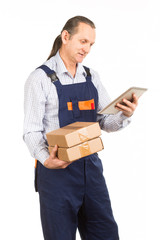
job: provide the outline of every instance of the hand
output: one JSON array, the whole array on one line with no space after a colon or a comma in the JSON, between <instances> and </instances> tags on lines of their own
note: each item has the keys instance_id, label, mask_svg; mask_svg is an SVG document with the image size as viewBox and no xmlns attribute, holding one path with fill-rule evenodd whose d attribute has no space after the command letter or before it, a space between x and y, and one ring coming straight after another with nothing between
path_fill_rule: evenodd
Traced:
<instances>
[{"instance_id":1,"label":"hand","mask_svg":"<svg viewBox=\"0 0 160 240\"><path fill-rule=\"evenodd\" d=\"M59 159L57 157L58 146L56 144L53 148L52 152L50 154L49 158L44 162L44 166L47 168L52 169L63 169L67 167L70 163L69 161L69 163Z\"/></svg>"},{"instance_id":2,"label":"hand","mask_svg":"<svg viewBox=\"0 0 160 240\"><path fill-rule=\"evenodd\" d=\"M133 96L133 98L132 102L126 99L124 99L122 100L125 105L118 103L117 103L115 107L119 110L122 111L124 115L128 117L132 116L138 104L138 96L137 98L135 94L131 95Z\"/></svg>"}]
</instances>

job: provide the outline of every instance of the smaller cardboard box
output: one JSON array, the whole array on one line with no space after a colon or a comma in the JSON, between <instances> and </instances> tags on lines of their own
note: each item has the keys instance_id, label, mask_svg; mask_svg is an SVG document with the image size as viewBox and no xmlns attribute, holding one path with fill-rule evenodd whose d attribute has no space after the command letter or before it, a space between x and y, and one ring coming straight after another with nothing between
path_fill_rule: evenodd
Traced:
<instances>
[{"instance_id":1,"label":"smaller cardboard box","mask_svg":"<svg viewBox=\"0 0 160 240\"><path fill-rule=\"evenodd\" d=\"M61 160L65 161L70 162L77 160L81 158L97 152L102 150L104 148L103 145L102 141L100 137L98 137L75 146L68 148L58 148L58 155L57 157ZM48 147L49 149L50 154L53 148L53 147Z\"/></svg>"},{"instance_id":2,"label":"smaller cardboard box","mask_svg":"<svg viewBox=\"0 0 160 240\"><path fill-rule=\"evenodd\" d=\"M58 147L71 147L82 143L89 140L100 136L101 134L101 130L98 122L76 122L66 126L50 132L46 134L47 139L49 147L50 146L55 146L57 143Z\"/></svg>"}]
</instances>

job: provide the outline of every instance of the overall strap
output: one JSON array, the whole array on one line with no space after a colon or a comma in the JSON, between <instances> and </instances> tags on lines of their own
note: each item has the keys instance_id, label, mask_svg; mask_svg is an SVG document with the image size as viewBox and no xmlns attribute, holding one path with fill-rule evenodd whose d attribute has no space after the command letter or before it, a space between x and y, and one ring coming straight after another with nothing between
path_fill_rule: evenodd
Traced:
<instances>
[{"instance_id":1,"label":"overall strap","mask_svg":"<svg viewBox=\"0 0 160 240\"><path fill-rule=\"evenodd\" d=\"M90 69L88 67L84 66L83 66L87 74L86 79L86 81L91 81L91 76Z\"/></svg>"},{"instance_id":2,"label":"overall strap","mask_svg":"<svg viewBox=\"0 0 160 240\"><path fill-rule=\"evenodd\" d=\"M37 68L40 68L46 73L49 78L50 76L51 81L55 86L57 89L57 91L61 92L61 89L62 85L59 80L59 79L56 74L56 72L45 65L41 65L41 66Z\"/></svg>"},{"instance_id":3,"label":"overall strap","mask_svg":"<svg viewBox=\"0 0 160 240\"><path fill-rule=\"evenodd\" d=\"M41 68L47 75L47 76L51 78L51 82L55 82L55 81L59 80L54 70L51 70L48 66L44 65L42 65L37 68Z\"/></svg>"}]
</instances>

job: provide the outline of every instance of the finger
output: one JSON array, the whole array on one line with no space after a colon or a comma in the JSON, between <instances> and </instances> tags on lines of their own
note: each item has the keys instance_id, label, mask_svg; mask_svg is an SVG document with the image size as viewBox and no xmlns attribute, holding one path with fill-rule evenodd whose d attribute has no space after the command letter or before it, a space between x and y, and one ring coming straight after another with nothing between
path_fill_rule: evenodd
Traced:
<instances>
[{"instance_id":1,"label":"finger","mask_svg":"<svg viewBox=\"0 0 160 240\"><path fill-rule=\"evenodd\" d=\"M136 106L138 105L138 99L139 99L135 94L131 95L133 96L133 103L137 105Z\"/></svg>"},{"instance_id":2,"label":"finger","mask_svg":"<svg viewBox=\"0 0 160 240\"><path fill-rule=\"evenodd\" d=\"M121 111L122 111L125 116L129 117L133 115L133 111L130 109L129 109L126 111L117 107L116 108Z\"/></svg>"},{"instance_id":3,"label":"finger","mask_svg":"<svg viewBox=\"0 0 160 240\"><path fill-rule=\"evenodd\" d=\"M135 108L135 106L136 104L132 102L128 101L130 100L124 99L123 100L123 101L127 107L131 108L134 112Z\"/></svg>"},{"instance_id":4,"label":"finger","mask_svg":"<svg viewBox=\"0 0 160 240\"><path fill-rule=\"evenodd\" d=\"M70 162L65 164L64 164L62 168L66 168L67 166L71 164Z\"/></svg>"},{"instance_id":5,"label":"finger","mask_svg":"<svg viewBox=\"0 0 160 240\"><path fill-rule=\"evenodd\" d=\"M123 111L127 112L132 113L132 109L130 107L122 105L123 104L117 103L116 108L122 111Z\"/></svg>"},{"instance_id":6,"label":"finger","mask_svg":"<svg viewBox=\"0 0 160 240\"><path fill-rule=\"evenodd\" d=\"M52 150L51 155L52 158L55 158L57 155L58 147L59 146L55 145Z\"/></svg>"},{"instance_id":7,"label":"finger","mask_svg":"<svg viewBox=\"0 0 160 240\"><path fill-rule=\"evenodd\" d=\"M66 162L61 160L58 165L57 168L58 169L64 168L63 169L67 167L67 166L71 164L70 162Z\"/></svg>"}]
</instances>

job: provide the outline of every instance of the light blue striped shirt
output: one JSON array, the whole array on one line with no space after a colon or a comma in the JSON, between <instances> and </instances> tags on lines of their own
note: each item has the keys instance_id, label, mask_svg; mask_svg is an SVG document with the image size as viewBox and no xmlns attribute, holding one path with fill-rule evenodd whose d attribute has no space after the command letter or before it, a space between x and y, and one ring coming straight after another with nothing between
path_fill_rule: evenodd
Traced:
<instances>
[{"instance_id":1,"label":"light blue striped shirt","mask_svg":"<svg viewBox=\"0 0 160 240\"><path fill-rule=\"evenodd\" d=\"M46 133L59 128L58 109L58 97L56 88L44 71L40 69L37 69L31 73L27 80L25 84L24 103L24 125L23 138L32 156L37 159L43 164L45 160L49 157L48 146L46 137ZM86 81L86 73L82 65L83 64L78 63L75 77L72 76L67 70L58 52L58 53L43 64L47 65L50 68L54 70L60 80L61 84L70 84L84 82ZM123 128L129 124L130 118L125 117L122 112L119 112L115 115L97 115L97 121L99 121L101 129L102 129L108 132L116 131ZM97 112L98 111L102 110L105 106L111 102L111 100L107 92L103 86L97 73L90 68L93 83L98 91L99 99Z\"/></svg>"}]
</instances>

